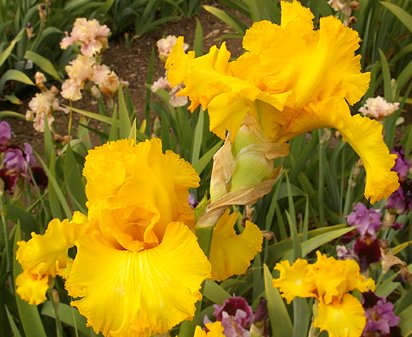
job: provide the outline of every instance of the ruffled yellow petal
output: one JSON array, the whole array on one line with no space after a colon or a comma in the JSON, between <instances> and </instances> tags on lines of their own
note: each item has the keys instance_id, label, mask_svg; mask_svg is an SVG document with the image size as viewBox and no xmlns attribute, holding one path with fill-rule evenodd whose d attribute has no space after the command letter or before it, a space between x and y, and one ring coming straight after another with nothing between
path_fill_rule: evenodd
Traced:
<instances>
[{"instance_id":1,"label":"ruffled yellow petal","mask_svg":"<svg viewBox=\"0 0 412 337\"><path fill-rule=\"evenodd\" d=\"M74 246L75 238L75 225L66 219L62 221L58 219L53 219L48 225L46 232L42 235L31 233L32 237L28 242L22 241L18 241L18 247L16 254L16 258L22 266L24 270L33 274L49 275L54 277L58 274L60 269L66 268L68 258L67 253L69 248ZM85 220L80 215L76 215L76 221L80 219ZM81 224L76 225L81 226Z\"/></svg>"},{"instance_id":2,"label":"ruffled yellow petal","mask_svg":"<svg viewBox=\"0 0 412 337\"><path fill-rule=\"evenodd\" d=\"M368 88L370 80L370 73L360 73L360 55L355 55L355 51L359 48L360 40L358 33L356 31L342 25L339 19L331 16L320 19L320 25L318 46L319 54L324 50L328 50L328 54L325 55L324 66L322 69L323 80L319 92L320 99L325 99L329 97L336 96L344 97L351 105L359 101Z\"/></svg>"},{"instance_id":3,"label":"ruffled yellow petal","mask_svg":"<svg viewBox=\"0 0 412 337\"><path fill-rule=\"evenodd\" d=\"M383 126L378 122L359 115L354 115L351 119L350 123L337 129L341 132L344 140L348 142L358 154L362 160L366 173L365 197L370 200L372 204L381 199L389 197L399 186L397 173L391 170L395 163L396 155L390 154L388 149L383 140L382 132Z\"/></svg>"},{"instance_id":4,"label":"ruffled yellow petal","mask_svg":"<svg viewBox=\"0 0 412 337\"><path fill-rule=\"evenodd\" d=\"M228 93L223 93L218 95L212 100L208 106L208 109L210 117L210 129L218 136L222 139L225 139L227 130L231 130L231 140L233 141L236 134L233 131L239 130L241 125L250 109L248 101L234 96L231 97ZM224 109L226 113L221 113Z\"/></svg>"},{"instance_id":5,"label":"ruffled yellow petal","mask_svg":"<svg viewBox=\"0 0 412 337\"><path fill-rule=\"evenodd\" d=\"M345 102L340 99L330 99L319 103L309 105L305 113L304 117L296 119L284 129L284 135L285 139L291 138L295 135L314 129L324 127L332 127L337 129L342 135L344 140L348 142L361 158L366 171L366 176L365 197L369 199L373 203L383 198L387 197L399 187L397 173L391 170L395 162L396 155L390 154L388 149L383 140L381 124L366 117L362 117L359 115L351 116L349 109Z\"/></svg>"},{"instance_id":6,"label":"ruffled yellow petal","mask_svg":"<svg viewBox=\"0 0 412 337\"><path fill-rule=\"evenodd\" d=\"M291 24L293 29L298 30L295 25L298 24L306 26L303 32L309 31L313 29L313 25L312 21L314 17L310 10L307 8L303 7L299 1L295 1L289 2L285 1L281 1L281 27L284 28Z\"/></svg>"},{"instance_id":7,"label":"ruffled yellow petal","mask_svg":"<svg viewBox=\"0 0 412 337\"><path fill-rule=\"evenodd\" d=\"M278 288L281 294L286 300L289 304L295 297L315 297L315 286L313 282L308 278L308 265L307 260L299 259L294 262L292 266L290 264L287 260L277 263L274 269L279 271L280 275L278 279L273 279L272 283L274 287Z\"/></svg>"},{"instance_id":8,"label":"ruffled yellow petal","mask_svg":"<svg viewBox=\"0 0 412 337\"><path fill-rule=\"evenodd\" d=\"M365 326L366 322L365 313L361 303L353 296L349 294L345 294L340 302L338 301L328 304L318 302L313 322L314 326L320 329L328 332L329 337L360 337Z\"/></svg>"},{"instance_id":9,"label":"ruffled yellow petal","mask_svg":"<svg viewBox=\"0 0 412 337\"><path fill-rule=\"evenodd\" d=\"M266 20L261 20L263 21L254 22L252 26L247 30L243 38L242 43L244 49L254 54L260 54L262 50L266 49L277 39L278 35L281 31L279 26L271 22Z\"/></svg>"},{"instance_id":10,"label":"ruffled yellow petal","mask_svg":"<svg viewBox=\"0 0 412 337\"><path fill-rule=\"evenodd\" d=\"M326 304L334 303L342 298L348 292L356 289L362 292L370 290L374 290L374 283L372 279L367 279L362 275L360 273L360 268L356 261L352 260L336 260L335 258L324 255L317 251L317 262L307 267L308 271L307 278L316 285L318 299L322 302Z\"/></svg>"},{"instance_id":11,"label":"ruffled yellow petal","mask_svg":"<svg viewBox=\"0 0 412 337\"><path fill-rule=\"evenodd\" d=\"M175 45L173 46L172 50L167 59L165 67L167 71L167 77L169 82L172 86L176 86L183 82L185 79L188 71L188 67L189 59L194 58L194 53L190 51L187 55L184 51L184 39L181 35L176 41Z\"/></svg>"},{"instance_id":12,"label":"ruffled yellow petal","mask_svg":"<svg viewBox=\"0 0 412 337\"><path fill-rule=\"evenodd\" d=\"M204 279L210 277L210 265L197 243L196 238L187 226L181 223L171 223L167 226L162 242L156 247L138 252L115 249L104 244L98 232L79 238L77 255L66 283L66 287L71 297L80 298L72 302L87 319L89 324L96 332L100 331L106 336L151 336L157 333L165 333L183 320L192 318L195 310L195 302L201 298L200 287Z\"/></svg>"},{"instance_id":13,"label":"ruffled yellow petal","mask_svg":"<svg viewBox=\"0 0 412 337\"><path fill-rule=\"evenodd\" d=\"M246 221L245 228L241 234L237 235L233 227L237 219L237 213L230 214L228 209L221 217L214 228L209 257L212 267L212 279L219 281L223 281L231 276L245 273L255 255L262 250L263 235L257 226L249 221Z\"/></svg>"},{"instance_id":14,"label":"ruffled yellow petal","mask_svg":"<svg viewBox=\"0 0 412 337\"><path fill-rule=\"evenodd\" d=\"M21 298L27 302L32 305L37 305L42 303L46 301L46 293L49 287L48 282L48 275L42 275L32 274L25 271L18 275L15 282L16 284L16 292Z\"/></svg>"},{"instance_id":15,"label":"ruffled yellow petal","mask_svg":"<svg viewBox=\"0 0 412 337\"><path fill-rule=\"evenodd\" d=\"M185 87L179 94L190 96L191 104L189 108L192 112L199 104L206 108L211 99L224 90L227 80L231 80L230 76L226 76L228 62L231 54L226 48L225 44L222 44L221 48L214 47L210 48L209 53L195 59L192 51L186 54L182 51L183 49L180 43L183 43L183 39L179 38L170 55L166 63L167 74L169 82L173 85L183 82ZM208 84L213 81L213 85Z\"/></svg>"},{"instance_id":16,"label":"ruffled yellow petal","mask_svg":"<svg viewBox=\"0 0 412 337\"><path fill-rule=\"evenodd\" d=\"M224 329L221 322L219 321L215 321L217 322L213 322L205 324L208 330L207 332L201 328L202 327L197 326L194 334L194 337L225 337L224 333Z\"/></svg>"},{"instance_id":17,"label":"ruffled yellow petal","mask_svg":"<svg viewBox=\"0 0 412 337\"><path fill-rule=\"evenodd\" d=\"M194 226L194 214L188 202L189 188L197 187L199 183L199 178L193 167L171 151L162 152L162 146L159 138L137 144L128 140L122 140L106 144L89 151L83 172L87 180L86 193L88 198L89 218L97 224L107 243L117 248L121 247L134 251L138 251L156 246L162 238L166 227L172 221L182 222L189 226Z\"/></svg>"}]
</instances>

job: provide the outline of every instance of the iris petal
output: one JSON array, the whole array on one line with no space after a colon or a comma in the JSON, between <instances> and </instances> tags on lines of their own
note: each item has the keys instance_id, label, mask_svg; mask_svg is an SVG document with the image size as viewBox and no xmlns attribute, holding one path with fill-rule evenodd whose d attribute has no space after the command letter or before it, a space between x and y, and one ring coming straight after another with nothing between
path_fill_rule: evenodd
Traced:
<instances>
[{"instance_id":1,"label":"iris petal","mask_svg":"<svg viewBox=\"0 0 412 337\"><path fill-rule=\"evenodd\" d=\"M330 337L359 337L361 335L366 323L365 313L362 305L357 298L349 294L345 294L341 301L329 304L325 304L321 302L318 302L313 323L314 326L326 331Z\"/></svg>"},{"instance_id":2,"label":"iris petal","mask_svg":"<svg viewBox=\"0 0 412 337\"><path fill-rule=\"evenodd\" d=\"M162 242L154 248L138 252L116 249L110 246L105 245L99 233L95 232L80 239L78 245L78 252L71 271L66 283L70 296L78 299L72 302L88 320L88 324L97 332L112 336L150 336L157 333L164 333L183 320L192 318L195 310L195 302L201 298L200 286L204 279L210 277L210 265L197 243L196 238L187 226L181 223L170 223L167 227Z\"/></svg>"},{"instance_id":3,"label":"iris petal","mask_svg":"<svg viewBox=\"0 0 412 337\"><path fill-rule=\"evenodd\" d=\"M258 227L249 221L246 221L245 228L241 234L237 235L233 227L237 219L237 213L233 213L229 215L229 211L226 211L221 217L215 227L213 233L209 258L212 265L212 278L219 281L222 281L233 275L238 275L244 273L249 266L251 261L257 253L261 251L262 247L263 236Z\"/></svg>"}]
</instances>

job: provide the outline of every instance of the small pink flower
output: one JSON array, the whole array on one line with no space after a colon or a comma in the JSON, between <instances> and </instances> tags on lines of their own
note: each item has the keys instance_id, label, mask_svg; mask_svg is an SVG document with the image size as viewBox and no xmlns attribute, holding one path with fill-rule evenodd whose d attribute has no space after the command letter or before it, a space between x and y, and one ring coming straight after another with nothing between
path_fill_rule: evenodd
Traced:
<instances>
[{"instance_id":1,"label":"small pink flower","mask_svg":"<svg viewBox=\"0 0 412 337\"><path fill-rule=\"evenodd\" d=\"M76 18L72 31L69 35L66 31L66 37L61 41L60 46L63 49L65 49L69 46L75 43L79 43L81 52L83 55L91 57L101 52L103 49L107 47L108 41L108 37L110 33L109 28L105 25L102 26L96 19L88 20L84 18Z\"/></svg>"},{"instance_id":2,"label":"small pink flower","mask_svg":"<svg viewBox=\"0 0 412 337\"><path fill-rule=\"evenodd\" d=\"M93 73L91 79L95 84L99 86L99 90L106 96L111 96L118 91L119 83L120 83L118 77L114 72L110 70L110 68L105 65L95 65L93 68Z\"/></svg>"},{"instance_id":3,"label":"small pink flower","mask_svg":"<svg viewBox=\"0 0 412 337\"><path fill-rule=\"evenodd\" d=\"M373 98L368 98L363 106L358 110L364 115L373 118L378 119L378 120L390 115L394 112L399 109L399 102L393 103L389 103L383 98L380 96Z\"/></svg>"},{"instance_id":4,"label":"small pink flower","mask_svg":"<svg viewBox=\"0 0 412 337\"><path fill-rule=\"evenodd\" d=\"M77 81L73 79L68 79L62 84L62 88L61 95L65 98L72 101L76 101L82 98L81 92L82 86L82 84Z\"/></svg>"},{"instance_id":5,"label":"small pink flower","mask_svg":"<svg viewBox=\"0 0 412 337\"><path fill-rule=\"evenodd\" d=\"M167 79L166 77L161 77L153 83L151 87L151 91L154 92L155 92L161 89L168 90L171 88L170 84Z\"/></svg>"},{"instance_id":6,"label":"small pink flower","mask_svg":"<svg viewBox=\"0 0 412 337\"><path fill-rule=\"evenodd\" d=\"M85 82L86 80L90 80L93 74L93 67L96 62L95 58L82 55L78 55L75 59L71 61L69 65L65 69L69 78L73 79L81 83Z\"/></svg>"},{"instance_id":7,"label":"small pink flower","mask_svg":"<svg viewBox=\"0 0 412 337\"><path fill-rule=\"evenodd\" d=\"M165 38L163 38L157 41L157 49L158 47L159 58L163 61L165 61L171 52L171 51L177 40L177 37L173 35L170 35ZM184 51L188 50L188 45L184 43Z\"/></svg>"},{"instance_id":8,"label":"small pink flower","mask_svg":"<svg viewBox=\"0 0 412 337\"><path fill-rule=\"evenodd\" d=\"M188 102L188 97L186 96L178 96L177 93L183 88L179 85L174 87L173 88L165 77L161 77L151 85L151 92L155 92L161 89L168 91L170 95L169 104L174 107L178 107L185 106Z\"/></svg>"}]
</instances>

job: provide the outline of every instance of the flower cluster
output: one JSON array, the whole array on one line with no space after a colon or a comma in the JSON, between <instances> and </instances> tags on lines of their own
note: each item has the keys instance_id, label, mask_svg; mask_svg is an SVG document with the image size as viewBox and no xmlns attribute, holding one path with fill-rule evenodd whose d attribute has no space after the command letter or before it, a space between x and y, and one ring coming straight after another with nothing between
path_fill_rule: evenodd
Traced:
<instances>
[{"instance_id":1,"label":"flower cluster","mask_svg":"<svg viewBox=\"0 0 412 337\"><path fill-rule=\"evenodd\" d=\"M108 46L108 38L110 31L105 25L101 26L97 20L87 20L83 18L78 18L75 22L72 32L63 39L61 43L61 48L64 49L73 44L79 44L81 53L65 67L69 78L62 84L62 96L67 99L74 101L78 100L82 98L81 90L90 85L92 92L102 92L106 97L110 98L117 92L120 82L116 74L107 66L100 63L99 55Z\"/></svg>"},{"instance_id":2,"label":"flower cluster","mask_svg":"<svg viewBox=\"0 0 412 337\"><path fill-rule=\"evenodd\" d=\"M268 317L267 304L265 299L262 299L255 313L243 297L232 297L227 299L226 299L222 305L214 305L214 314L215 322L211 322L209 318L205 316L205 322L206 330L203 330L199 327L196 328L195 337L208 336L217 336L213 333L213 329L220 330L218 336L227 337L251 337L249 336L262 337L269 336L268 327Z\"/></svg>"},{"instance_id":3,"label":"flower cluster","mask_svg":"<svg viewBox=\"0 0 412 337\"><path fill-rule=\"evenodd\" d=\"M41 91L41 93L37 93L31 100L28 105L29 109L26 113L26 120L33 121L34 128L40 132L44 132L45 126L45 121L47 120L49 129L52 130L53 129L52 124L55 119L52 112L58 111L62 111L67 113L67 109L60 106L59 101L57 97L59 93L58 87L52 86L49 90L46 86L45 83L47 80L44 74L38 71L35 75L35 81L36 85Z\"/></svg>"},{"instance_id":4,"label":"flower cluster","mask_svg":"<svg viewBox=\"0 0 412 337\"><path fill-rule=\"evenodd\" d=\"M351 116L348 104L352 105L359 101L367 89L370 81L370 73L360 73L360 55L355 55L360 39L356 32L344 26L336 17L325 17L320 19L319 30L314 30L313 14L297 1L289 2L281 1L282 12L280 25L265 21L255 22L242 39L245 51L237 60L230 61L231 55L224 44L219 48L213 45L208 54L198 57L191 51L185 54L183 38L179 37L166 62L168 80L173 86L183 83L184 87L177 95L187 95L191 102L189 109L193 111L199 105L208 110L211 130L222 139L227 138L234 142L243 124L257 130L266 144L284 143L298 135L317 128L334 127L361 157L366 171L365 195L372 203L388 196L399 186L396 173L391 171L396 157L390 153L382 138L382 124L360 115ZM270 147L266 145L259 153L266 155Z\"/></svg>"},{"instance_id":5,"label":"flower cluster","mask_svg":"<svg viewBox=\"0 0 412 337\"><path fill-rule=\"evenodd\" d=\"M183 88L181 84L173 85L172 86L166 77L161 77L153 83L151 87L151 91L155 92L161 89L165 90L170 94L169 104L173 107L178 107L185 106L188 102L188 96L176 95ZM175 45L178 37L170 35L165 38L158 40L157 43L158 52L160 60L164 62L170 54L174 45ZM183 51L186 51L188 49L188 45L184 43L183 47Z\"/></svg>"},{"instance_id":6,"label":"flower cluster","mask_svg":"<svg viewBox=\"0 0 412 337\"><path fill-rule=\"evenodd\" d=\"M337 260L317 252L317 261L311 265L305 259L297 259L292 265L287 261L282 261L275 266L275 270L280 272L279 277L273 280L273 286L279 288L281 294L289 304L296 297L311 298L315 298L314 311L312 326L327 331L330 337L360 337L366 324L366 318L365 311L357 298L348 292L356 290L362 292L373 291L375 287L373 279L366 279L360 272L357 262L353 260Z\"/></svg>"},{"instance_id":7,"label":"flower cluster","mask_svg":"<svg viewBox=\"0 0 412 337\"><path fill-rule=\"evenodd\" d=\"M31 145L27 143L24 144L24 150L11 143L11 139L12 135L10 126L5 120L0 123L0 194L6 191L13 193L17 187L17 183L20 177L28 179L28 181L33 182L32 178L34 179L34 183L43 188L47 186L47 178L42 168L38 166L35 158L33 152ZM32 175L31 176L29 170L30 170Z\"/></svg>"},{"instance_id":8,"label":"flower cluster","mask_svg":"<svg viewBox=\"0 0 412 337\"><path fill-rule=\"evenodd\" d=\"M390 115L399 109L399 102L392 103L388 103L385 99L379 96L372 98L368 98L365 103L359 110L363 115L379 120Z\"/></svg>"}]
</instances>

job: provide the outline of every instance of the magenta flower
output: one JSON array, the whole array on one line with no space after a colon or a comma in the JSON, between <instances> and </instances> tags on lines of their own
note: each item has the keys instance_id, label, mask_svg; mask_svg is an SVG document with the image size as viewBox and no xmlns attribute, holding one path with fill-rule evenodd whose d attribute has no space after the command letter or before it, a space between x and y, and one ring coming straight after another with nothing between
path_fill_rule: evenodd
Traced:
<instances>
[{"instance_id":1,"label":"magenta flower","mask_svg":"<svg viewBox=\"0 0 412 337\"><path fill-rule=\"evenodd\" d=\"M392 302L387 302L385 298L382 298L377 296L371 292L363 293L363 304L365 311L367 322L363 332L362 336L378 336L377 332L380 333L380 336L392 336L391 332L392 328L396 326L399 322L399 317L394 314L394 310Z\"/></svg>"},{"instance_id":2,"label":"magenta flower","mask_svg":"<svg viewBox=\"0 0 412 337\"><path fill-rule=\"evenodd\" d=\"M385 207L393 214L403 214L407 212L412 209L412 179L407 179L402 181L399 188L388 197Z\"/></svg>"},{"instance_id":3,"label":"magenta flower","mask_svg":"<svg viewBox=\"0 0 412 337\"><path fill-rule=\"evenodd\" d=\"M404 149L399 146L394 148L390 153L397 154L397 156L394 167L391 170L397 172L400 182L406 180L408 172L410 167L410 163L408 161L405 156Z\"/></svg>"},{"instance_id":4,"label":"magenta flower","mask_svg":"<svg viewBox=\"0 0 412 337\"><path fill-rule=\"evenodd\" d=\"M7 146L11 137L11 129L9 123L5 121L1 121L3 122L0 122L0 151L3 151Z\"/></svg>"},{"instance_id":5,"label":"magenta flower","mask_svg":"<svg viewBox=\"0 0 412 337\"><path fill-rule=\"evenodd\" d=\"M11 174L20 175L26 175L27 171L27 162L22 151L18 148L8 148L3 154L3 168L7 170Z\"/></svg>"},{"instance_id":6,"label":"magenta flower","mask_svg":"<svg viewBox=\"0 0 412 337\"><path fill-rule=\"evenodd\" d=\"M33 152L32 148L30 144L24 143L24 151L16 146L8 146L2 154L2 161L0 164L0 178L3 182L4 186L4 190L8 191L12 194L20 176L29 179L30 184L35 182L38 187L46 188L48 183L48 179L43 169L37 165ZM33 181L28 172L30 167L34 182Z\"/></svg>"},{"instance_id":7,"label":"magenta flower","mask_svg":"<svg viewBox=\"0 0 412 337\"><path fill-rule=\"evenodd\" d=\"M253 312L251 308L243 297L232 297L225 300L222 306L214 305L215 310L214 315L217 321L221 321L224 331L226 337L249 337L250 335L249 330L253 321Z\"/></svg>"},{"instance_id":8,"label":"magenta flower","mask_svg":"<svg viewBox=\"0 0 412 337\"><path fill-rule=\"evenodd\" d=\"M357 203L354 208L354 211L347 216L347 221L349 225L355 227L361 236L362 238L367 237L374 239L376 238L377 231L380 229L382 224L381 219L381 214L379 210L369 209L361 203Z\"/></svg>"},{"instance_id":9,"label":"magenta flower","mask_svg":"<svg viewBox=\"0 0 412 337\"><path fill-rule=\"evenodd\" d=\"M358 261L362 271L364 271L368 268L370 264L378 262L381 260L380 241L381 240L377 239L372 240L368 239L363 240L359 237L354 244L353 249L357 256Z\"/></svg>"}]
</instances>

